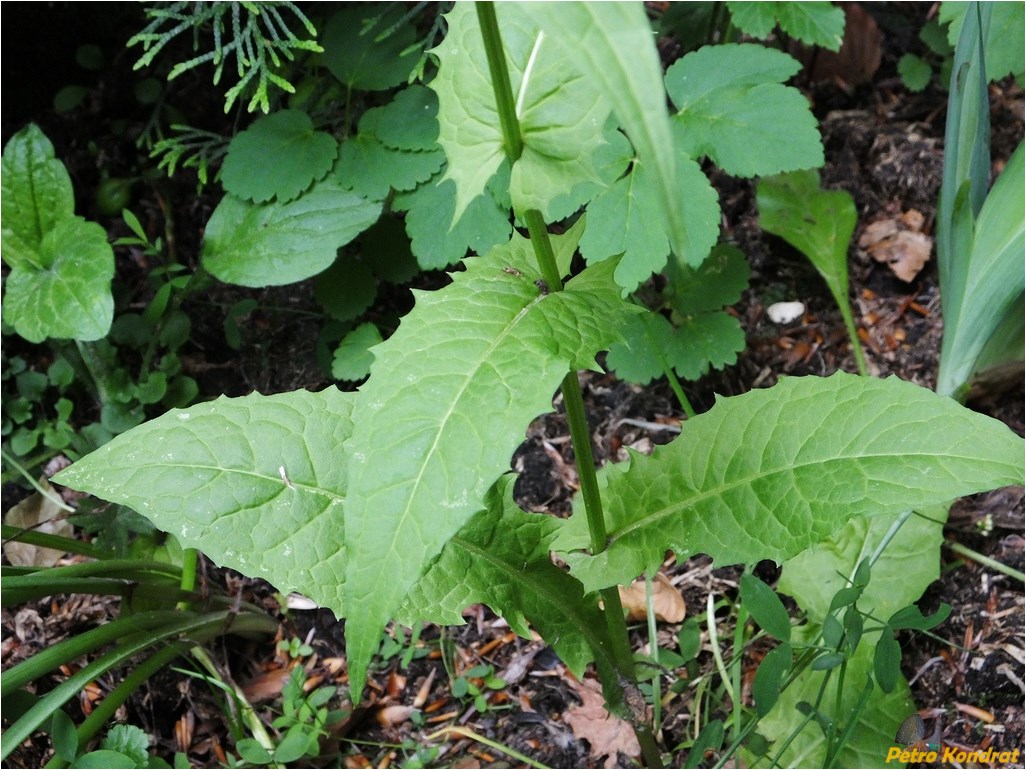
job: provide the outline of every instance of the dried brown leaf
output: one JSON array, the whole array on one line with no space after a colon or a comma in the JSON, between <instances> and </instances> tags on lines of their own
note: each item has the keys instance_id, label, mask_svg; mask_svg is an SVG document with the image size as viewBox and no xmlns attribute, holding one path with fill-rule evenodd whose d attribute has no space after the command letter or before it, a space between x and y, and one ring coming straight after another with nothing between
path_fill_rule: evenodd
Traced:
<instances>
[{"instance_id":1,"label":"dried brown leaf","mask_svg":"<svg viewBox=\"0 0 1026 770\"><path fill-rule=\"evenodd\" d=\"M632 726L626 721L609 713L606 709L600 685L592 680L577 681L571 678L570 680L582 701L582 705L571 708L563 716L564 722L570 726L575 736L588 742L591 748L591 756L599 758L606 756L605 767L610 769L616 765L618 751L632 757L640 756L640 746Z\"/></svg>"},{"instance_id":2,"label":"dried brown leaf","mask_svg":"<svg viewBox=\"0 0 1026 770\"><path fill-rule=\"evenodd\" d=\"M686 605L680 593L668 578L661 573L657 573L653 581L653 608L657 622L679 623L683 621L686 613ZM644 579L638 579L628 588L618 586L621 602L628 612L628 620L633 621L645 620L647 616L646 590Z\"/></svg>"},{"instance_id":3,"label":"dried brown leaf","mask_svg":"<svg viewBox=\"0 0 1026 770\"><path fill-rule=\"evenodd\" d=\"M896 217L872 222L865 227L859 241L860 247L866 250L874 260L887 264L899 279L908 282L912 281L929 259L933 245L933 238L921 231L925 221L923 215L914 208Z\"/></svg>"},{"instance_id":4,"label":"dried brown leaf","mask_svg":"<svg viewBox=\"0 0 1026 770\"><path fill-rule=\"evenodd\" d=\"M34 493L9 509L3 517L4 524L21 529L30 529L36 532L71 537L74 529L67 519L61 518L64 511L58 502L58 494L45 478L40 480L40 484L47 494ZM61 551L14 541L3 544L3 551L12 565L25 566L50 567L66 554Z\"/></svg>"}]
</instances>

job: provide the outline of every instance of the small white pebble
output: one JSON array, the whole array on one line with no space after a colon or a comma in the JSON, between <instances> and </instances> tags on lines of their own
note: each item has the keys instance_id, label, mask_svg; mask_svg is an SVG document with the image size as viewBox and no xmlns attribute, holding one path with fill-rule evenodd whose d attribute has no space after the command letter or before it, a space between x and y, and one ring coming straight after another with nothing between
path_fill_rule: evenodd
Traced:
<instances>
[{"instance_id":1,"label":"small white pebble","mask_svg":"<svg viewBox=\"0 0 1026 770\"><path fill-rule=\"evenodd\" d=\"M805 305L799 301L776 302L767 308L766 312L771 321L777 324L784 324L789 323L801 317L805 311Z\"/></svg>"}]
</instances>

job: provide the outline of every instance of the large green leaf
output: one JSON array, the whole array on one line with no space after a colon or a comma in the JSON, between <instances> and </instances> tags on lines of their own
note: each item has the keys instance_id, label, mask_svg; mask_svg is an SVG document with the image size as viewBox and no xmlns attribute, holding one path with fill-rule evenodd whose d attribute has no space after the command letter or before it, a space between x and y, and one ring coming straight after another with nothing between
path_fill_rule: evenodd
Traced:
<instances>
[{"instance_id":1,"label":"large green leaf","mask_svg":"<svg viewBox=\"0 0 1026 770\"><path fill-rule=\"evenodd\" d=\"M511 169L510 193L516 210L539 209L549 221L555 218L549 210L552 200L572 192L579 183L598 180L592 155L604 142L602 133L610 108L595 84L576 73L574 49L564 47L540 33L532 6L503 2L496 9L519 121L524 152ZM429 86L439 94L439 142L445 148L448 164L445 178L455 180L457 191L454 221L459 219L471 201L481 193L506 156L499 117L476 12L472 4L458 4L446 16L449 29L447 37L434 51L439 60L438 74Z\"/></svg>"},{"instance_id":2,"label":"large green leaf","mask_svg":"<svg viewBox=\"0 0 1026 770\"><path fill-rule=\"evenodd\" d=\"M552 563L549 546L559 526L559 520L550 516L524 513L512 499L513 476L504 476L486 497L487 508L474 515L462 529L447 543L438 559L410 592L397 615L399 622L409 625L418 620L450 625L465 623L461 610L472 604L483 602L504 618L517 633L530 638L529 623L546 639L574 673L580 677L589 662L598 658L600 668L611 670L613 666L601 632L603 622L596 597L585 597L580 583Z\"/></svg>"},{"instance_id":3,"label":"large green leaf","mask_svg":"<svg viewBox=\"0 0 1026 770\"><path fill-rule=\"evenodd\" d=\"M381 211L381 205L342 188L339 182L330 175L298 199L287 203L252 204L230 195L226 196L216 208L207 225L203 250L204 266L219 280L244 286L260 287L293 283L315 275L334 263L337 250L375 223Z\"/></svg>"},{"instance_id":4,"label":"large green leaf","mask_svg":"<svg viewBox=\"0 0 1026 770\"><path fill-rule=\"evenodd\" d=\"M671 549L683 557L706 552L718 563L787 559L838 530L852 516L892 515L907 509L944 502L955 497L1023 481L1023 442L1004 425L921 388L894 378L880 380L839 373L827 378L786 378L771 388L720 401L708 413L689 420L681 437L647 457L633 456L628 467L616 465L605 470L608 549L594 557L582 552L587 543L586 524L581 516L573 516L557 543L587 590L628 582Z\"/></svg>"},{"instance_id":5,"label":"large green leaf","mask_svg":"<svg viewBox=\"0 0 1026 770\"><path fill-rule=\"evenodd\" d=\"M62 162L55 158L53 145L35 124L29 124L10 139L4 149L0 170L0 218L2 222L2 240L0 246L3 261L13 268L33 266L39 269L49 267L42 259L40 252L45 234L53 229L59 221L74 214L74 198L71 180Z\"/></svg>"},{"instance_id":6,"label":"large green leaf","mask_svg":"<svg viewBox=\"0 0 1026 770\"><path fill-rule=\"evenodd\" d=\"M672 134L665 104L665 95L661 82L662 67L653 39L653 33L641 3L613 2L537 2L528 5L530 15L562 50L574 52L570 63L587 78L597 83L637 151L640 164L648 169L654 178L656 214L667 234L672 251L680 257L695 249L690 243L686 227L687 199L678 198L679 185L675 157L666 150L672 146Z\"/></svg>"},{"instance_id":7,"label":"large green leaf","mask_svg":"<svg viewBox=\"0 0 1026 770\"><path fill-rule=\"evenodd\" d=\"M342 504L346 493L346 464L339 452L352 430L351 411L354 395L329 388L316 394L304 391L268 396L256 394L234 399L225 398L168 413L119 436L54 477L54 481L136 509L159 527L175 534L184 546L200 549L218 563L251 576L265 578L283 592L298 590L341 616L344 568Z\"/></svg>"},{"instance_id":8,"label":"large green leaf","mask_svg":"<svg viewBox=\"0 0 1026 770\"><path fill-rule=\"evenodd\" d=\"M347 503L347 598L362 611L346 631L353 687L359 690L382 628L430 561L470 517L483 507L484 495L508 464L526 423L551 407L552 394L569 368L594 367L594 355L612 342L628 309L611 278L613 260L591 267L568 283L566 290L548 294L535 283L541 279L528 241L516 234L510 244L492 250L485 258L466 260L466 271L453 274L453 283L441 291L417 295L418 303L389 340L375 348L370 380L360 392L354 409L359 416L348 450L350 491Z\"/></svg>"},{"instance_id":9,"label":"large green leaf","mask_svg":"<svg viewBox=\"0 0 1026 770\"><path fill-rule=\"evenodd\" d=\"M693 159L707 155L727 173L745 177L770 175L784 171L822 166L824 158L817 122L805 97L796 89L780 84L800 69L799 63L785 53L753 44L705 46L681 58L668 69L665 78L666 88L678 110L673 130L680 135L681 146Z\"/></svg>"},{"instance_id":10,"label":"large green leaf","mask_svg":"<svg viewBox=\"0 0 1026 770\"><path fill-rule=\"evenodd\" d=\"M24 339L38 343L47 338L71 338L87 341L103 338L111 327L114 305L111 289L111 280L114 274L114 255L103 228L80 217L69 215L58 221L44 233L32 260L19 261L12 269L6 280L4 303L4 318Z\"/></svg>"},{"instance_id":11,"label":"large green leaf","mask_svg":"<svg viewBox=\"0 0 1026 770\"><path fill-rule=\"evenodd\" d=\"M1023 144L1021 142L985 200L974 227L965 226L972 234L972 248L968 256L960 255L965 262L961 283L950 283L944 295L944 316L945 326L937 391L946 395L957 393L976 370L978 360L985 346L1003 320L1020 307L1024 290L1023 255L1026 245L1024 212L1026 205ZM1018 313L1020 325L1023 317Z\"/></svg>"},{"instance_id":12,"label":"large green leaf","mask_svg":"<svg viewBox=\"0 0 1026 770\"><path fill-rule=\"evenodd\" d=\"M420 57L420 45L416 44L416 31L405 15L405 9L398 4L378 2L348 4L329 19L320 39L324 49L321 59L330 72L349 89L379 91L388 89L406 81Z\"/></svg>"}]
</instances>

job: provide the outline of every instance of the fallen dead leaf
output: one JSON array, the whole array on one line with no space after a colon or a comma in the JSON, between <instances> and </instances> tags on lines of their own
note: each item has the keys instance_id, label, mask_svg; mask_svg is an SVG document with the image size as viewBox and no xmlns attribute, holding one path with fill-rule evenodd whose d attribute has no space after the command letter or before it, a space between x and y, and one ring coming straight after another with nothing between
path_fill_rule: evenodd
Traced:
<instances>
[{"instance_id":1,"label":"fallen dead leaf","mask_svg":"<svg viewBox=\"0 0 1026 770\"><path fill-rule=\"evenodd\" d=\"M912 281L929 259L933 245L933 238L921 231L925 221L922 214L913 208L899 216L875 221L865 227L859 239L859 246L867 251L874 260L887 264L899 279L908 282Z\"/></svg>"},{"instance_id":2,"label":"fallen dead leaf","mask_svg":"<svg viewBox=\"0 0 1026 770\"><path fill-rule=\"evenodd\" d=\"M581 705L569 709L563 716L564 722L569 725L576 737L587 741L591 749L591 756L596 758L607 757L604 766L610 768L616 766L618 751L632 757L640 756L640 746L632 726L626 721L609 713L605 708L605 702L601 692L601 687L595 680L586 680L579 682L570 677L570 682L574 687L582 701Z\"/></svg>"},{"instance_id":3,"label":"fallen dead leaf","mask_svg":"<svg viewBox=\"0 0 1026 770\"><path fill-rule=\"evenodd\" d=\"M407 721L411 715L415 710L413 706L401 705L399 704L386 706L376 713L377 722L383 727L392 727Z\"/></svg>"},{"instance_id":4,"label":"fallen dead leaf","mask_svg":"<svg viewBox=\"0 0 1026 770\"><path fill-rule=\"evenodd\" d=\"M653 609L657 622L680 623L685 619L686 607L683 597L669 579L661 573L656 573L652 589ZM647 608L645 579L637 579L627 588L618 586L621 602L628 612L628 621L638 621L645 620L647 616Z\"/></svg>"},{"instance_id":5,"label":"fallen dead leaf","mask_svg":"<svg viewBox=\"0 0 1026 770\"><path fill-rule=\"evenodd\" d=\"M279 696L285 684L289 679L291 674L290 670L286 668L276 668L269 671L261 673L251 679L243 688L243 693L250 704L273 699Z\"/></svg>"},{"instance_id":6,"label":"fallen dead leaf","mask_svg":"<svg viewBox=\"0 0 1026 770\"><path fill-rule=\"evenodd\" d=\"M74 529L67 519L61 517L64 512L59 502L59 495L44 477L39 484L47 494L34 493L9 509L3 517L4 524L21 529L30 529L35 532L71 537ZM37 546L11 540L3 545L3 551L12 565L25 566L50 567L66 554L61 551Z\"/></svg>"}]
</instances>

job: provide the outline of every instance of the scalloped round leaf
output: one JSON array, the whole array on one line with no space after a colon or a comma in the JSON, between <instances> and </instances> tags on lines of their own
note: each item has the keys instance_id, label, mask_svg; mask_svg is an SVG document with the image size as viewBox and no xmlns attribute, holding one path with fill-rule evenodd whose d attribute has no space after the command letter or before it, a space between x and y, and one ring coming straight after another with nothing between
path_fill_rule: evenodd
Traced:
<instances>
[{"instance_id":1,"label":"scalloped round leaf","mask_svg":"<svg viewBox=\"0 0 1026 770\"><path fill-rule=\"evenodd\" d=\"M2 258L10 267L25 266L47 267L46 263L39 262L43 238L59 221L74 215L74 194L70 177L63 163L55 157L53 145L35 124L29 124L11 138L5 146L0 164L0 215L2 230Z\"/></svg>"},{"instance_id":2,"label":"scalloped round leaf","mask_svg":"<svg viewBox=\"0 0 1026 770\"><path fill-rule=\"evenodd\" d=\"M393 101L383 107L371 109L365 114L364 119L372 113L378 113L378 118L373 128L373 133L384 144L395 149L414 151L423 151L436 149L438 145L439 128L437 116L438 112L438 98L435 92L426 86L412 85L398 93Z\"/></svg>"},{"instance_id":3,"label":"scalloped round leaf","mask_svg":"<svg viewBox=\"0 0 1026 770\"><path fill-rule=\"evenodd\" d=\"M360 236L361 253L379 279L395 284L402 284L408 282L420 271L420 267L412 253L410 241L405 232L402 221L395 215L386 213L369 229Z\"/></svg>"},{"instance_id":4,"label":"scalloped round leaf","mask_svg":"<svg viewBox=\"0 0 1026 770\"><path fill-rule=\"evenodd\" d=\"M672 341L668 344L667 357L679 376L687 380L697 380L712 368L721 369L736 362L737 353L745 349L745 334L738 319L726 312L716 311L688 316L676 330Z\"/></svg>"},{"instance_id":5,"label":"scalloped round leaf","mask_svg":"<svg viewBox=\"0 0 1026 770\"><path fill-rule=\"evenodd\" d=\"M738 29L755 38L767 38L778 23L784 33L811 46L818 46L834 52L840 50L844 33L845 17L843 10L828 3L802 2L727 2L731 17L731 21Z\"/></svg>"},{"instance_id":6,"label":"scalloped round leaf","mask_svg":"<svg viewBox=\"0 0 1026 770\"><path fill-rule=\"evenodd\" d=\"M677 275L673 277L671 304L678 313L687 314L718 310L738 302L748 285L750 276L750 266L743 252L732 244L722 243L714 248L708 258L696 269L685 265L681 266Z\"/></svg>"},{"instance_id":7,"label":"scalloped round leaf","mask_svg":"<svg viewBox=\"0 0 1026 770\"><path fill-rule=\"evenodd\" d=\"M478 254L484 254L494 246L508 241L512 230L508 209L503 209L488 192L475 197L449 229L446 224L452 222L456 208L457 185L450 178L439 182L429 181L410 193L395 196L394 208L406 211L405 226L411 241L412 252L423 269L443 269L466 256L468 249Z\"/></svg>"},{"instance_id":8,"label":"scalloped round leaf","mask_svg":"<svg viewBox=\"0 0 1026 770\"><path fill-rule=\"evenodd\" d=\"M799 70L800 64L787 54L752 44L728 44L704 47L681 58L668 69L665 78L667 90L679 112L673 117L675 142L694 159L707 155L725 172L742 177L762 176L797 169L821 166L825 160L817 122L806 99L797 89L779 84Z\"/></svg>"},{"instance_id":9,"label":"scalloped round leaf","mask_svg":"<svg viewBox=\"0 0 1026 770\"><path fill-rule=\"evenodd\" d=\"M367 309L373 302L377 293L377 282L370 267L360 260L344 255L338 259L325 271L317 275L314 281L314 297L332 318L341 321L346 321L354 318Z\"/></svg>"},{"instance_id":10,"label":"scalloped round leaf","mask_svg":"<svg viewBox=\"0 0 1026 770\"><path fill-rule=\"evenodd\" d=\"M839 530L853 516L889 515L1023 480L1023 441L999 421L969 411L952 400L896 378L878 380L839 372L827 378L801 377L783 379L773 387L718 401L711 411L689 420L679 438L648 456L632 456L629 474L623 464L603 468L609 546L599 556L568 552L565 559L588 590L628 582L671 548L681 559L696 553L710 554L717 564L788 558ZM558 540L559 548L569 551L588 546L584 517L573 516Z\"/></svg>"},{"instance_id":11,"label":"scalloped round leaf","mask_svg":"<svg viewBox=\"0 0 1026 770\"><path fill-rule=\"evenodd\" d=\"M314 130L313 124L307 113L297 110L281 110L257 119L250 127L236 135L229 144L221 172L221 181L226 191L234 196L259 203L276 199L280 202L286 202L297 197L314 182L324 177L334 164L338 147L336 140L328 133Z\"/></svg>"},{"instance_id":12,"label":"scalloped round leaf","mask_svg":"<svg viewBox=\"0 0 1026 770\"><path fill-rule=\"evenodd\" d=\"M334 263L337 250L372 225L380 214L382 206L343 188L330 176L298 199L288 203L252 204L230 195L221 200L207 225L203 250L203 262L209 272L223 282L253 287L260 287L293 283L315 275Z\"/></svg>"},{"instance_id":13,"label":"scalloped round leaf","mask_svg":"<svg viewBox=\"0 0 1026 770\"><path fill-rule=\"evenodd\" d=\"M440 148L428 151L404 151L391 148L381 143L374 135L363 133L356 135L341 144L335 174L343 186L373 200L384 200L392 189L399 191L411 190L432 177L445 163L445 155Z\"/></svg>"},{"instance_id":14,"label":"scalloped round leaf","mask_svg":"<svg viewBox=\"0 0 1026 770\"><path fill-rule=\"evenodd\" d=\"M406 81L420 57L420 46L415 46L416 33L412 25L403 19L405 7L392 3L354 3L345 7L330 18L323 31L319 41L324 50L320 60L336 78L349 88L371 91L387 90ZM387 32L383 38L377 38Z\"/></svg>"},{"instance_id":15,"label":"scalloped round leaf","mask_svg":"<svg viewBox=\"0 0 1026 770\"><path fill-rule=\"evenodd\" d=\"M59 221L43 234L36 257L39 263L49 267L38 269L29 264L14 265L5 282L4 320L13 326L17 333L30 342L38 343L48 338L75 339L86 341L98 340L105 336L111 327L114 307L111 284L114 273L114 255L103 228L78 216L70 216Z\"/></svg>"},{"instance_id":16,"label":"scalloped round leaf","mask_svg":"<svg viewBox=\"0 0 1026 770\"><path fill-rule=\"evenodd\" d=\"M338 380L357 381L365 379L369 374L374 355L369 349L382 342L382 337L377 327L371 322L361 324L347 334L342 340L334 352L332 364L332 376Z\"/></svg>"},{"instance_id":17,"label":"scalloped round leaf","mask_svg":"<svg viewBox=\"0 0 1026 770\"><path fill-rule=\"evenodd\" d=\"M667 319L659 313L647 312L630 317L623 327L624 342L617 342L610 346L606 361L607 367L615 372L619 378L640 385L645 385L665 374L664 364L665 360L664 346L673 339L675 330Z\"/></svg>"}]
</instances>

